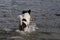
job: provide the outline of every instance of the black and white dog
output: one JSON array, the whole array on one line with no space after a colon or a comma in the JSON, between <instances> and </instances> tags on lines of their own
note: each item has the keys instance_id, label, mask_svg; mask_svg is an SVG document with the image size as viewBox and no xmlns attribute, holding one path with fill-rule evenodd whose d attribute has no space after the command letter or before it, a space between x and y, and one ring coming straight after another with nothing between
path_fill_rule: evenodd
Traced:
<instances>
[{"instance_id":1,"label":"black and white dog","mask_svg":"<svg viewBox=\"0 0 60 40\"><path fill-rule=\"evenodd\" d=\"M27 27L28 28L30 23L32 20L31 15L30 17L31 10L23 10L22 13L23 14L18 16L19 20L19 30L22 31L27 31Z\"/></svg>"}]
</instances>

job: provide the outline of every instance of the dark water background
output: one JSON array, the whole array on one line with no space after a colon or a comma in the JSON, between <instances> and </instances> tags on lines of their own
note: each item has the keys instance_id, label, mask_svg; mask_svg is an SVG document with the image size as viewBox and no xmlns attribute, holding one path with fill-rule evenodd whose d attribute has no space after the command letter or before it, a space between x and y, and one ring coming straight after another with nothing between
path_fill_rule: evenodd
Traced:
<instances>
[{"instance_id":1,"label":"dark water background","mask_svg":"<svg viewBox=\"0 0 60 40\"><path fill-rule=\"evenodd\" d=\"M60 40L60 0L0 0L0 40ZM33 33L25 35L22 35L14 31L15 28L16 30L18 27L18 23L16 22L17 20L17 16L21 14L22 10L24 10L25 9L28 10L26 9L31 9L32 10L31 14L35 20L35 24L36 22L38 29L39 27L39 30ZM10 31L8 30L11 29ZM4 31L7 30L9 31ZM12 29L13 31L11 31Z\"/></svg>"}]
</instances>

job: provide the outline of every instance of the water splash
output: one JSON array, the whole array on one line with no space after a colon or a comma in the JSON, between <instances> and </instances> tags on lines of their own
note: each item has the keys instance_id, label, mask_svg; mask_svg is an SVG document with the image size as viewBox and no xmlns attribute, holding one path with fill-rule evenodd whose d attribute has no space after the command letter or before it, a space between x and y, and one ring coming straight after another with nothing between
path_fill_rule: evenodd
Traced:
<instances>
[{"instance_id":1,"label":"water splash","mask_svg":"<svg viewBox=\"0 0 60 40\"><path fill-rule=\"evenodd\" d=\"M24 31L19 31L21 30L17 29L16 32L23 33L21 34L30 33L35 31L39 28L36 26L36 23L31 23L28 28L27 26Z\"/></svg>"}]
</instances>

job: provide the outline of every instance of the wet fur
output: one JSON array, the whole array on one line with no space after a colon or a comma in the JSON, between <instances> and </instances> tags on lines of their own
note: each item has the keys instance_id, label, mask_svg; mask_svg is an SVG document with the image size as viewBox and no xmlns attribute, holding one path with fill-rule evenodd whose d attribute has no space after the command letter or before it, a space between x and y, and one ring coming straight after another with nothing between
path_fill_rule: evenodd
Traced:
<instances>
[{"instance_id":1,"label":"wet fur","mask_svg":"<svg viewBox=\"0 0 60 40\"><path fill-rule=\"evenodd\" d=\"M22 21L22 25L19 25L19 30L24 31L24 27L25 29L27 25L23 22ZM32 10L24 10L23 9L22 14L29 13L30 15L31 11ZM27 20L23 18L23 19L21 20L26 22Z\"/></svg>"}]
</instances>

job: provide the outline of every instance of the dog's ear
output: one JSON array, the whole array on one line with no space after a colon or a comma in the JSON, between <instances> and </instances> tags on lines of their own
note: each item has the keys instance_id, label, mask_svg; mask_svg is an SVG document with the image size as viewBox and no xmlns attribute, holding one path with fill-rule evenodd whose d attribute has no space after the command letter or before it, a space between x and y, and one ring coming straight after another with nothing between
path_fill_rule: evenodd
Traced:
<instances>
[{"instance_id":1,"label":"dog's ear","mask_svg":"<svg viewBox=\"0 0 60 40\"><path fill-rule=\"evenodd\" d=\"M27 12L23 10L22 13L23 14Z\"/></svg>"},{"instance_id":2,"label":"dog's ear","mask_svg":"<svg viewBox=\"0 0 60 40\"><path fill-rule=\"evenodd\" d=\"M31 10L28 10L29 15L31 12Z\"/></svg>"}]
</instances>

